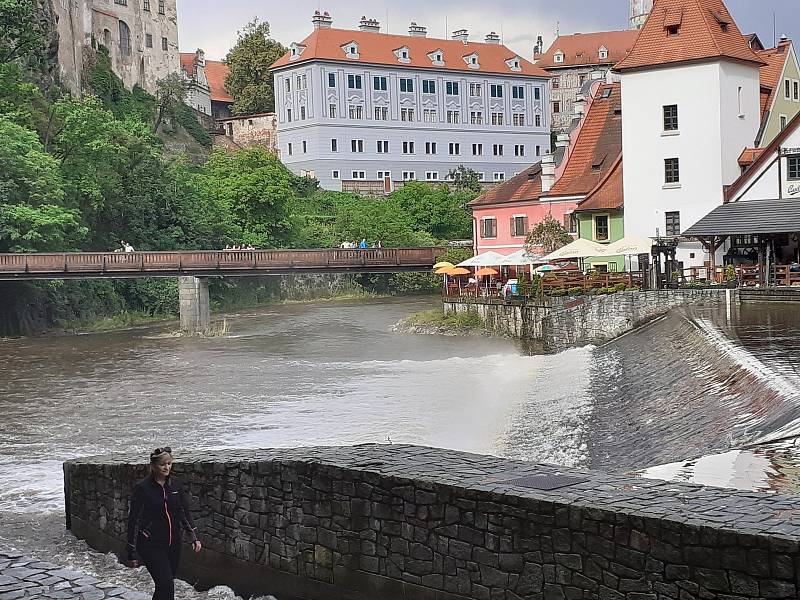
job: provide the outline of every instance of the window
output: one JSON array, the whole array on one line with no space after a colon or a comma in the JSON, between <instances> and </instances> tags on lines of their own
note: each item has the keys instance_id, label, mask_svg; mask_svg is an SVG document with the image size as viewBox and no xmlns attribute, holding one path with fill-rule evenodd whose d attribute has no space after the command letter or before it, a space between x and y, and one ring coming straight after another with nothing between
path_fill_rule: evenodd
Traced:
<instances>
[{"instance_id":1,"label":"window","mask_svg":"<svg viewBox=\"0 0 800 600\"><path fill-rule=\"evenodd\" d=\"M528 232L528 217L523 215L511 217L510 230L512 236L517 237L526 236Z\"/></svg>"},{"instance_id":2,"label":"window","mask_svg":"<svg viewBox=\"0 0 800 600\"><path fill-rule=\"evenodd\" d=\"M788 119L786 115L780 115L780 130L783 131L786 127L788 123Z\"/></svg>"},{"instance_id":3,"label":"window","mask_svg":"<svg viewBox=\"0 0 800 600\"><path fill-rule=\"evenodd\" d=\"M435 80L422 80L422 92L426 94L436 94L436 89Z\"/></svg>"},{"instance_id":4,"label":"window","mask_svg":"<svg viewBox=\"0 0 800 600\"><path fill-rule=\"evenodd\" d=\"M348 89L362 89L362 76L360 75L348 74Z\"/></svg>"},{"instance_id":5,"label":"window","mask_svg":"<svg viewBox=\"0 0 800 600\"><path fill-rule=\"evenodd\" d=\"M667 105L663 106L663 121L664 131L678 131L678 106L673 104L674 105Z\"/></svg>"},{"instance_id":6,"label":"window","mask_svg":"<svg viewBox=\"0 0 800 600\"><path fill-rule=\"evenodd\" d=\"M293 145L292 143L288 143L287 146L287 154L290 156L294 155L293 154Z\"/></svg>"},{"instance_id":7,"label":"window","mask_svg":"<svg viewBox=\"0 0 800 600\"><path fill-rule=\"evenodd\" d=\"M677 211L673 212L665 212L666 230L666 236L679 236L681 232L680 223L680 212Z\"/></svg>"},{"instance_id":8,"label":"window","mask_svg":"<svg viewBox=\"0 0 800 600\"><path fill-rule=\"evenodd\" d=\"M557 63L563 63L564 61L564 54L560 52L557 52L554 56L554 61Z\"/></svg>"},{"instance_id":9,"label":"window","mask_svg":"<svg viewBox=\"0 0 800 600\"><path fill-rule=\"evenodd\" d=\"M504 181L505 179L505 173L503 172L495 172L494 174L493 172L493 177L494 181Z\"/></svg>"},{"instance_id":10,"label":"window","mask_svg":"<svg viewBox=\"0 0 800 600\"><path fill-rule=\"evenodd\" d=\"M542 125L541 119L541 115L538 114L534 116L534 122L536 127L541 127Z\"/></svg>"},{"instance_id":11,"label":"window","mask_svg":"<svg viewBox=\"0 0 800 600\"><path fill-rule=\"evenodd\" d=\"M559 78L555 78L551 80L551 85L552 89L560 89L560 80Z\"/></svg>"},{"instance_id":12,"label":"window","mask_svg":"<svg viewBox=\"0 0 800 600\"><path fill-rule=\"evenodd\" d=\"M145 44L147 48L153 48L153 35L151 34L146 34L145 37Z\"/></svg>"},{"instance_id":13,"label":"window","mask_svg":"<svg viewBox=\"0 0 800 600\"><path fill-rule=\"evenodd\" d=\"M609 219L608 215L596 215L594 218L594 233L595 241L601 242L605 242L609 240Z\"/></svg>"},{"instance_id":14,"label":"window","mask_svg":"<svg viewBox=\"0 0 800 600\"><path fill-rule=\"evenodd\" d=\"M669 158L664 160L665 166L665 184L676 184L680 182L679 162L679 158Z\"/></svg>"},{"instance_id":15,"label":"window","mask_svg":"<svg viewBox=\"0 0 800 600\"><path fill-rule=\"evenodd\" d=\"M456 124L460 123L460 111L454 110L447 110L447 123Z\"/></svg>"},{"instance_id":16,"label":"window","mask_svg":"<svg viewBox=\"0 0 800 600\"><path fill-rule=\"evenodd\" d=\"M608 53L607 49L603 48L602 47L599 51L599 58L602 60L606 60L608 57Z\"/></svg>"},{"instance_id":17,"label":"window","mask_svg":"<svg viewBox=\"0 0 800 600\"><path fill-rule=\"evenodd\" d=\"M479 111L470 111L470 120L471 124L476 124L480 125L483 124L483 112Z\"/></svg>"},{"instance_id":18,"label":"window","mask_svg":"<svg viewBox=\"0 0 800 600\"><path fill-rule=\"evenodd\" d=\"M785 98L787 99L791 99L791 81L787 78L784 83L784 88Z\"/></svg>"},{"instance_id":19,"label":"window","mask_svg":"<svg viewBox=\"0 0 800 600\"><path fill-rule=\"evenodd\" d=\"M504 123L504 114L501 112L492 112L491 115L491 124L494 125L503 125Z\"/></svg>"},{"instance_id":20,"label":"window","mask_svg":"<svg viewBox=\"0 0 800 600\"><path fill-rule=\"evenodd\" d=\"M366 178L366 172L364 171L352 171L351 174L351 179L358 180L358 179L365 180Z\"/></svg>"},{"instance_id":21,"label":"window","mask_svg":"<svg viewBox=\"0 0 800 600\"><path fill-rule=\"evenodd\" d=\"M449 143L449 154L452 155L460 155L460 143Z\"/></svg>"},{"instance_id":22,"label":"window","mask_svg":"<svg viewBox=\"0 0 800 600\"><path fill-rule=\"evenodd\" d=\"M437 143L435 142L426 142L425 145L425 154L429 155L433 155L437 154Z\"/></svg>"},{"instance_id":23,"label":"window","mask_svg":"<svg viewBox=\"0 0 800 600\"><path fill-rule=\"evenodd\" d=\"M540 145L536 145L536 155L537 157L541 155L541 147Z\"/></svg>"},{"instance_id":24,"label":"window","mask_svg":"<svg viewBox=\"0 0 800 600\"><path fill-rule=\"evenodd\" d=\"M514 126L524 126L525 124L525 115L520 113L516 113L512 115L512 121Z\"/></svg>"},{"instance_id":25,"label":"window","mask_svg":"<svg viewBox=\"0 0 800 600\"><path fill-rule=\"evenodd\" d=\"M288 108L286 112L287 114L287 122L292 122L293 118L292 117L292 109L290 108Z\"/></svg>"},{"instance_id":26,"label":"window","mask_svg":"<svg viewBox=\"0 0 800 600\"><path fill-rule=\"evenodd\" d=\"M333 170L331 175L332 179L336 179L336 180L340 179L340 171L338 170Z\"/></svg>"},{"instance_id":27,"label":"window","mask_svg":"<svg viewBox=\"0 0 800 600\"><path fill-rule=\"evenodd\" d=\"M406 171L402 173L402 177L403 181L412 181L416 180L416 176L415 172L411 171Z\"/></svg>"},{"instance_id":28,"label":"window","mask_svg":"<svg viewBox=\"0 0 800 600\"><path fill-rule=\"evenodd\" d=\"M515 156L520 157L525 156L525 146L521 144L517 144L516 146L515 144Z\"/></svg>"},{"instance_id":29,"label":"window","mask_svg":"<svg viewBox=\"0 0 800 600\"><path fill-rule=\"evenodd\" d=\"M338 152L338 139L334 138L333 137L330 141L330 145L332 153L333 152Z\"/></svg>"},{"instance_id":30,"label":"window","mask_svg":"<svg viewBox=\"0 0 800 600\"><path fill-rule=\"evenodd\" d=\"M539 87L535 87L534 90L534 99L536 100L540 100L541 98L541 91Z\"/></svg>"},{"instance_id":31,"label":"window","mask_svg":"<svg viewBox=\"0 0 800 600\"><path fill-rule=\"evenodd\" d=\"M423 109L423 118L424 122L429 123L433 123L437 122L437 111L433 109Z\"/></svg>"},{"instance_id":32,"label":"window","mask_svg":"<svg viewBox=\"0 0 800 600\"><path fill-rule=\"evenodd\" d=\"M414 121L414 108L401 108L401 121L405 121L409 122Z\"/></svg>"},{"instance_id":33,"label":"window","mask_svg":"<svg viewBox=\"0 0 800 600\"><path fill-rule=\"evenodd\" d=\"M437 172L431 171L433 172L426 172L425 177L427 181L438 181L439 177L438 172Z\"/></svg>"},{"instance_id":34,"label":"window","mask_svg":"<svg viewBox=\"0 0 800 600\"><path fill-rule=\"evenodd\" d=\"M391 172L389 171L377 171L377 178L378 180L391 179Z\"/></svg>"},{"instance_id":35,"label":"window","mask_svg":"<svg viewBox=\"0 0 800 600\"><path fill-rule=\"evenodd\" d=\"M127 6L127 0L114 0L115 3L121 5Z\"/></svg>"},{"instance_id":36,"label":"window","mask_svg":"<svg viewBox=\"0 0 800 600\"><path fill-rule=\"evenodd\" d=\"M158 3L158 13L164 15L165 13L165 0L159 0Z\"/></svg>"},{"instance_id":37,"label":"window","mask_svg":"<svg viewBox=\"0 0 800 600\"><path fill-rule=\"evenodd\" d=\"M493 152L494 156L503 156L504 152L504 146L501 144L494 144L493 147Z\"/></svg>"},{"instance_id":38,"label":"window","mask_svg":"<svg viewBox=\"0 0 800 600\"><path fill-rule=\"evenodd\" d=\"M305 120L306 118L306 106L304 105L300 107L300 118L301 120Z\"/></svg>"},{"instance_id":39,"label":"window","mask_svg":"<svg viewBox=\"0 0 800 600\"><path fill-rule=\"evenodd\" d=\"M496 218L492 217L486 217L481 220L481 238L497 238L497 222Z\"/></svg>"},{"instance_id":40,"label":"window","mask_svg":"<svg viewBox=\"0 0 800 600\"><path fill-rule=\"evenodd\" d=\"M579 86L583 86L583 85L586 81L586 75L582 75L579 75Z\"/></svg>"},{"instance_id":41,"label":"window","mask_svg":"<svg viewBox=\"0 0 800 600\"><path fill-rule=\"evenodd\" d=\"M291 79L287 77L284 81L284 89L286 93L290 93L291 91Z\"/></svg>"},{"instance_id":42,"label":"window","mask_svg":"<svg viewBox=\"0 0 800 600\"><path fill-rule=\"evenodd\" d=\"M124 21L120 20L119 23L119 45L121 54L128 57L131 53L131 43L130 30L128 26Z\"/></svg>"},{"instance_id":43,"label":"window","mask_svg":"<svg viewBox=\"0 0 800 600\"><path fill-rule=\"evenodd\" d=\"M374 115L375 120L388 120L388 107L375 107L374 111Z\"/></svg>"},{"instance_id":44,"label":"window","mask_svg":"<svg viewBox=\"0 0 800 600\"><path fill-rule=\"evenodd\" d=\"M448 81L446 84L446 95L459 95L459 83L457 82Z\"/></svg>"},{"instance_id":45,"label":"window","mask_svg":"<svg viewBox=\"0 0 800 600\"><path fill-rule=\"evenodd\" d=\"M791 156L787 158L787 169L788 179L793 181L800 180L800 156Z\"/></svg>"},{"instance_id":46,"label":"window","mask_svg":"<svg viewBox=\"0 0 800 600\"><path fill-rule=\"evenodd\" d=\"M336 118L337 116L337 105L335 104L330 104L329 107L329 114L330 118Z\"/></svg>"},{"instance_id":47,"label":"window","mask_svg":"<svg viewBox=\"0 0 800 600\"><path fill-rule=\"evenodd\" d=\"M409 78L400 78L399 81L400 91L410 93L414 91L413 86L413 79Z\"/></svg>"},{"instance_id":48,"label":"window","mask_svg":"<svg viewBox=\"0 0 800 600\"><path fill-rule=\"evenodd\" d=\"M524 90L524 86L518 86L514 85L516 86L512 86L512 98L517 99L524 99L525 97Z\"/></svg>"},{"instance_id":49,"label":"window","mask_svg":"<svg viewBox=\"0 0 800 600\"><path fill-rule=\"evenodd\" d=\"M414 154L415 152L415 143L412 141L407 141L402 143L403 153L404 154Z\"/></svg>"},{"instance_id":50,"label":"window","mask_svg":"<svg viewBox=\"0 0 800 600\"><path fill-rule=\"evenodd\" d=\"M385 91L388 89L387 84L387 77L383 76L377 76L373 78L373 89L376 91Z\"/></svg>"},{"instance_id":51,"label":"window","mask_svg":"<svg viewBox=\"0 0 800 600\"><path fill-rule=\"evenodd\" d=\"M143 0L143 10L148 11L150 11L151 10L150 5L150 0Z\"/></svg>"},{"instance_id":52,"label":"window","mask_svg":"<svg viewBox=\"0 0 800 600\"><path fill-rule=\"evenodd\" d=\"M490 84L490 96L494 98L503 98L503 86L499 84Z\"/></svg>"},{"instance_id":53,"label":"window","mask_svg":"<svg viewBox=\"0 0 800 600\"><path fill-rule=\"evenodd\" d=\"M471 97L481 97L483 88L481 83L469 83L469 92Z\"/></svg>"},{"instance_id":54,"label":"window","mask_svg":"<svg viewBox=\"0 0 800 600\"><path fill-rule=\"evenodd\" d=\"M351 152L356 153L364 153L364 141L360 139L351 140Z\"/></svg>"},{"instance_id":55,"label":"window","mask_svg":"<svg viewBox=\"0 0 800 600\"><path fill-rule=\"evenodd\" d=\"M336 74L334 73L328 73L328 86L331 87L336 87Z\"/></svg>"},{"instance_id":56,"label":"window","mask_svg":"<svg viewBox=\"0 0 800 600\"><path fill-rule=\"evenodd\" d=\"M793 81L793 100L797 101L800 100L800 82L796 81Z\"/></svg>"},{"instance_id":57,"label":"window","mask_svg":"<svg viewBox=\"0 0 800 600\"><path fill-rule=\"evenodd\" d=\"M363 119L363 106L359 105L348 105L348 114L350 119Z\"/></svg>"},{"instance_id":58,"label":"window","mask_svg":"<svg viewBox=\"0 0 800 600\"><path fill-rule=\"evenodd\" d=\"M378 140L377 143L377 153L388 153L389 151L389 141L387 140Z\"/></svg>"},{"instance_id":59,"label":"window","mask_svg":"<svg viewBox=\"0 0 800 600\"><path fill-rule=\"evenodd\" d=\"M553 104L553 113L558 115L561 111L561 106L560 101L554 101Z\"/></svg>"},{"instance_id":60,"label":"window","mask_svg":"<svg viewBox=\"0 0 800 600\"><path fill-rule=\"evenodd\" d=\"M676 36L679 34L680 26L678 25L670 25L668 26L667 27L667 36L671 37L672 36Z\"/></svg>"},{"instance_id":61,"label":"window","mask_svg":"<svg viewBox=\"0 0 800 600\"><path fill-rule=\"evenodd\" d=\"M473 143L472 146L472 155L475 156L482 156L483 154L483 144L481 143Z\"/></svg>"},{"instance_id":62,"label":"window","mask_svg":"<svg viewBox=\"0 0 800 600\"><path fill-rule=\"evenodd\" d=\"M307 141L302 141L302 151L304 154L307 153Z\"/></svg>"}]
</instances>

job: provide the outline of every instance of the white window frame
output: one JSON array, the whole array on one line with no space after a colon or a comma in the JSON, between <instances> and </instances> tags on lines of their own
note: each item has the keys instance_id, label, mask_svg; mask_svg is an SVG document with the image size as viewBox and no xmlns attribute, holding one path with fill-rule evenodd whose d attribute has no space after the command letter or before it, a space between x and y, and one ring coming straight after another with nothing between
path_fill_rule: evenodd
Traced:
<instances>
[{"instance_id":1,"label":"white window frame","mask_svg":"<svg viewBox=\"0 0 800 600\"><path fill-rule=\"evenodd\" d=\"M415 141L403 141L402 144L403 154L406 155L415 154Z\"/></svg>"},{"instance_id":2,"label":"white window frame","mask_svg":"<svg viewBox=\"0 0 800 600\"><path fill-rule=\"evenodd\" d=\"M437 153L437 143L435 142L426 142L425 145L425 154L428 155L436 155Z\"/></svg>"},{"instance_id":3,"label":"white window frame","mask_svg":"<svg viewBox=\"0 0 800 600\"><path fill-rule=\"evenodd\" d=\"M331 171L331 178L335 180L341 179L340 178L340 170L336 169Z\"/></svg>"},{"instance_id":4,"label":"white window frame","mask_svg":"<svg viewBox=\"0 0 800 600\"><path fill-rule=\"evenodd\" d=\"M493 175L493 181L498 182L506 181L505 180L505 172L494 172Z\"/></svg>"},{"instance_id":5,"label":"white window frame","mask_svg":"<svg viewBox=\"0 0 800 600\"><path fill-rule=\"evenodd\" d=\"M405 181L416 181L416 175L415 171L404 171L402 175L402 180Z\"/></svg>"},{"instance_id":6,"label":"white window frame","mask_svg":"<svg viewBox=\"0 0 800 600\"><path fill-rule=\"evenodd\" d=\"M331 138L330 140L330 144L331 152L338 152L338 138Z\"/></svg>"},{"instance_id":7,"label":"white window frame","mask_svg":"<svg viewBox=\"0 0 800 600\"><path fill-rule=\"evenodd\" d=\"M391 180L391 171L386 171L380 170L382 171L377 171L376 175L378 180L382 181L387 178Z\"/></svg>"},{"instance_id":8,"label":"white window frame","mask_svg":"<svg viewBox=\"0 0 800 600\"><path fill-rule=\"evenodd\" d=\"M360 170L353 170L355 171L351 171L351 179L354 180L366 180L366 171Z\"/></svg>"},{"instance_id":9,"label":"white window frame","mask_svg":"<svg viewBox=\"0 0 800 600\"><path fill-rule=\"evenodd\" d=\"M337 105L334 103L330 104L329 105L329 118L337 118Z\"/></svg>"},{"instance_id":10,"label":"white window frame","mask_svg":"<svg viewBox=\"0 0 800 600\"><path fill-rule=\"evenodd\" d=\"M376 140L377 154L389 154L389 140Z\"/></svg>"},{"instance_id":11,"label":"white window frame","mask_svg":"<svg viewBox=\"0 0 800 600\"><path fill-rule=\"evenodd\" d=\"M364 139L351 139L351 153L364 153Z\"/></svg>"},{"instance_id":12,"label":"white window frame","mask_svg":"<svg viewBox=\"0 0 800 600\"><path fill-rule=\"evenodd\" d=\"M425 177L426 181L439 181L439 175L438 171L430 171L426 172Z\"/></svg>"},{"instance_id":13,"label":"white window frame","mask_svg":"<svg viewBox=\"0 0 800 600\"><path fill-rule=\"evenodd\" d=\"M483 84L479 83L469 83L470 88L469 89L470 97L482 97Z\"/></svg>"},{"instance_id":14,"label":"white window frame","mask_svg":"<svg viewBox=\"0 0 800 600\"><path fill-rule=\"evenodd\" d=\"M475 156L483 156L483 144L481 143L473 143L472 146L472 155Z\"/></svg>"},{"instance_id":15,"label":"white window frame","mask_svg":"<svg viewBox=\"0 0 800 600\"><path fill-rule=\"evenodd\" d=\"M382 120L384 121L388 120L388 107L382 106L376 106L374 110L374 120Z\"/></svg>"},{"instance_id":16,"label":"white window frame","mask_svg":"<svg viewBox=\"0 0 800 600\"><path fill-rule=\"evenodd\" d=\"M496 216L485 216L480 219L480 224L479 235L481 239L497 239L499 231L498 230L498 220ZM485 221L494 221L494 235L490 236L484 235L486 231ZM484 180L480 176L483 173L479 173L479 180Z\"/></svg>"},{"instance_id":17,"label":"white window frame","mask_svg":"<svg viewBox=\"0 0 800 600\"><path fill-rule=\"evenodd\" d=\"M449 155L456 156L460 155L460 143L456 142L450 142L448 148Z\"/></svg>"}]
</instances>

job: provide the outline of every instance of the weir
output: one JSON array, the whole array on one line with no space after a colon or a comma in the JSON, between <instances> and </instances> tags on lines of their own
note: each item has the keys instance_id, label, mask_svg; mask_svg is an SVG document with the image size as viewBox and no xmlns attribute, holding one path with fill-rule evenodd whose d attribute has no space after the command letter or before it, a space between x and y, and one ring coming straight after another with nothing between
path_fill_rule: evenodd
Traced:
<instances>
[{"instance_id":1,"label":"weir","mask_svg":"<svg viewBox=\"0 0 800 600\"><path fill-rule=\"evenodd\" d=\"M180 577L203 586L230 585L238 594L274 594L282 600L444 600L495 599L728 600L796 598L800 577L800 504L796 497L741 492L516 461L446 450L402 445L369 445L348 447L224 451L176 456L175 471L190 491L193 516L206 549L198 557L186 555ZM148 469L130 455L71 460L64 465L67 526L97 550L121 552L125 545L126 516L133 483Z\"/></svg>"}]
</instances>

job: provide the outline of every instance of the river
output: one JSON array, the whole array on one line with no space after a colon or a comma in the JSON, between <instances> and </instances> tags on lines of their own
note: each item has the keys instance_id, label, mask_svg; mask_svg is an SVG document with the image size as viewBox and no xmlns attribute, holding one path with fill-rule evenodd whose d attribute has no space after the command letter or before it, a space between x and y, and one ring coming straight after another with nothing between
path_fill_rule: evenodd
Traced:
<instances>
[{"instance_id":1,"label":"river","mask_svg":"<svg viewBox=\"0 0 800 600\"><path fill-rule=\"evenodd\" d=\"M63 530L62 462L72 457L133 450L144 456L155 446L172 445L179 460L181 449L382 443L414 443L538 461L713 483L720 481L702 473L697 457L727 466L733 475L724 481L755 489L787 488L786 481L772 472L800 464L789 442L800 431L800 305L744 305L730 315L718 310L675 311L660 321L602 347L571 350L557 355L530 355L522 345L511 340L482 337L413 336L391 332L391 325L410 313L433 307L434 298L283 305L229 315L230 336L206 339L173 337L167 325L93 335L56 336L0 341L0 542L35 556L78 568L115 583L140 590L149 589L146 573L121 568L112 557L94 553ZM182 598L234 597L226 588L202 593L183 588ZM731 450L754 444L755 450Z\"/></svg>"}]
</instances>

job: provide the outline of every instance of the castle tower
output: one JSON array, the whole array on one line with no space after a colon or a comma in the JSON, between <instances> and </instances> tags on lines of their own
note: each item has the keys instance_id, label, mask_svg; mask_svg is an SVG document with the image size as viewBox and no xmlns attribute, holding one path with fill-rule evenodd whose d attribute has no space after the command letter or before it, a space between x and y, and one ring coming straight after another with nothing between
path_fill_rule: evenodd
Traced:
<instances>
[{"instance_id":1,"label":"castle tower","mask_svg":"<svg viewBox=\"0 0 800 600\"><path fill-rule=\"evenodd\" d=\"M629 29L641 29L652 9L653 5L653 0L630 0Z\"/></svg>"}]
</instances>

